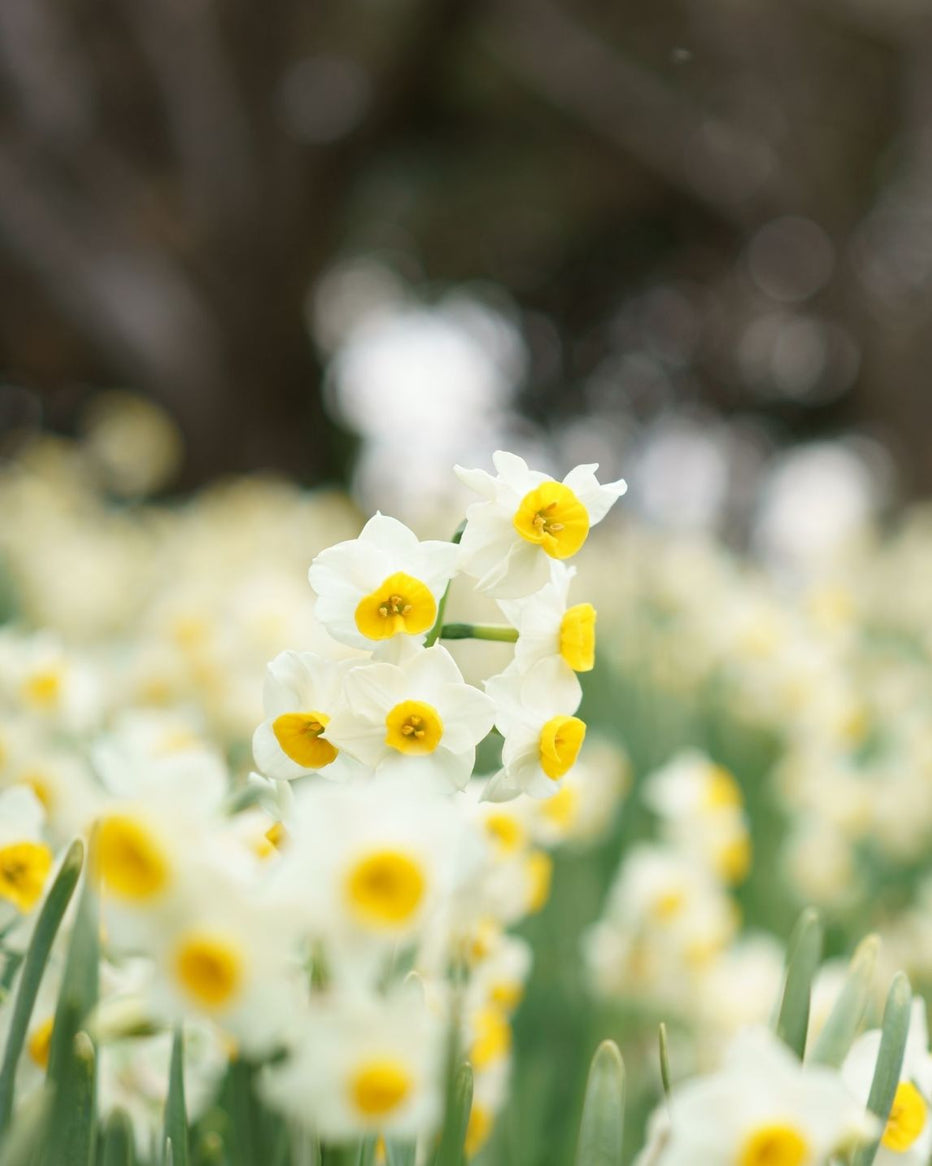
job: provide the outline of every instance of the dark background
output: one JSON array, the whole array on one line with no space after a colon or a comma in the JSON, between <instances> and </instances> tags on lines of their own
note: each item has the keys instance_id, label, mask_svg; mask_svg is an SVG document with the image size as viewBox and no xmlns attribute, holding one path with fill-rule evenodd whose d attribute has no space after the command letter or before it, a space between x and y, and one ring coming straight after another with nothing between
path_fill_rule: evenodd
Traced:
<instances>
[{"instance_id":1,"label":"dark background","mask_svg":"<svg viewBox=\"0 0 932 1166\"><path fill-rule=\"evenodd\" d=\"M854 430L877 437L892 450L906 495L929 493L932 338L932 23L925 0L486 0L0 0L0 430L37 425L69 433L86 398L101 388L131 387L161 401L185 433L187 456L179 484L189 488L223 473L269 466L311 483L344 477L353 445L321 405L324 361L309 336L306 303L322 275L345 256L377 255L429 298L452 285L478 281L512 303L531 356L518 404L544 430L586 410L611 408L642 422L686 404L761 423L785 442Z\"/></svg>"}]
</instances>

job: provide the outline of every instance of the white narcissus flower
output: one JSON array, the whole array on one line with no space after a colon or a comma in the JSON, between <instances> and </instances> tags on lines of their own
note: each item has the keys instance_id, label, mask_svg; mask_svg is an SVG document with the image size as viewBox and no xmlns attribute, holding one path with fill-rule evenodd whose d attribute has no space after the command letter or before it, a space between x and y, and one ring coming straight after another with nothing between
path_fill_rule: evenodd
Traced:
<instances>
[{"instance_id":1,"label":"white narcissus flower","mask_svg":"<svg viewBox=\"0 0 932 1166\"><path fill-rule=\"evenodd\" d=\"M496 726L503 735L502 770L491 778L485 794L488 800L508 800L523 791L533 797L546 798L554 794L561 779L569 773L576 761L586 733L586 723L574 715L581 699L581 689L575 674L567 670L560 660L549 656L524 673L513 664L503 673L486 681L486 690L496 707Z\"/></svg>"},{"instance_id":2,"label":"white narcissus flower","mask_svg":"<svg viewBox=\"0 0 932 1166\"><path fill-rule=\"evenodd\" d=\"M317 939L351 946L355 952L368 945L377 949L415 938L433 914L474 877L484 851L481 838L436 780L426 776L381 778L376 781L346 784L318 783L299 789L289 827L289 842L275 871L281 895L292 900L295 917L302 919Z\"/></svg>"},{"instance_id":3,"label":"white narcissus flower","mask_svg":"<svg viewBox=\"0 0 932 1166\"><path fill-rule=\"evenodd\" d=\"M932 1118L929 1105L932 1098L932 1066L924 1000L917 998L913 1002L905 1052L899 1080L890 1113L875 1160L878 1166L927 1166L932 1152ZM881 1040L881 1030L875 1029L861 1035L854 1043L842 1067L842 1076L855 1097L866 1105L872 1082Z\"/></svg>"},{"instance_id":4,"label":"white narcissus flower","mask_svg":"<svg viewBox=\"0 0 932 1166\"><path fill-rule=\"evenodd\" d=\"M371 649L398 635L422 637L434 626L441 597L454 572L459 551L455 544L438 541L419 541L412 531L394 518L377 514L367 522L357 539L339 543L317 554L309 570L309 581L316 595L315 617L336 640L356 648Z\"/></svg>"},{"instance_id":5,"label":"white narcissus flower","mask_svg":"<svg viewBox=\"0 0 932 1166\"><path fill-rule=\"evenodd\" d=\"M327 1140L342 1141L374 1134L411 1140L433 1132L441 1118L443 1066L447 1021L428 1007L418 986L409 983L383 997L362 993L330 996L312 1005L296 1028L293 1054L283 1063L267 1069L261 1087L268 1103Z\"/></svg>"},{"instance_id":6,"label":"white narcissus flower","mask_svg":"<svg viewBox=\"0 0 932 1166\"><path fill-rule=\"evenodd\" d=\"M151 994L153 1011L171 1021L193 1014L214 1022L248 1052L264 1054L284 1039L303 1000L304 975L297 959L294 925L280 902L256 893L249 885L216 867L204 867L177 909L151 924L144 941L157 965Z\"/></svg>"},{"instance_id":7,"label":"white narcissus flower","mask_svg":"<svg viewBox=\"0 0 932 1166\"><path fill-rule=\"evenodd\" d=\"M499 600L499 606L518 634L514 658L522 670L526 670L542 659L558 657L574 673L593 670L595 658L595 632L596 610L589 602L568 606L569 585L576 571L556 561L551 566L551 579L540 591L522 600Z\"/></svg>"},{"instance_id":8,"label":"white narcissus flower","mask_svg":"<svg viewBox=\"0 0 932 1166\"><path fill-rule=\"evenodd\" d=\"M460 569L477 580L477 588L496 598L519 598L540 590L547 582L551 560L568 560L583 546L591 527L603 519L614 502L627 489L624 480L602 485L595 478L596 464L577 466L560 482L539 471L530 470L524 460L513 454L498 450L493 456L497 477L477 469L454 468L461 481L484 499L469 506L460 547Z\"/></svg>"},{"instance_id":9,"label":"white narcissus flower","mask_svg":"<svg viewBox=\"0 0 932 1166\"><path fill-rule=\"evenodd\" d=\"M805 1166L823 1166L832 1153L873 1136L877 1123L851 1095L838 1072L825 1067L804 1065L763 1026L741 1030L731 1045L723 1068L717 1073L685 1083L674 1090L669 1107L654 1116L648 1147L638 1162L652 1162L659 1166Z\"/></svg>"},{"instance_id":10,"label":"white narcissus flower","mask_svg":"<svg viewBox=\"0 0 932 1166\"><path fill-rule=\"evenodd\" d=\"M345 676L343 709L335 714L326 732L335 745L381 774L428 773L444 778L453 788L464 788L472 773L477 745L491 730L495 712L490 697L465 682L451 654L440 645L406 652L398 664L380 661L355 667Z\"/></svg>"},{"instance_id":11,"label":"white narcissus flower","mask_svg":"<svg viewBox=\"0 0 932 1166\"><path fill-rule=\"evenodd\" d=\"M353 661L333 661L309 652L284 651L269 663L263 692L266 717L253 736L253 751L257 766L268 777L279 780L291 780L312 772L321 772L330 779L345 779L360 771L360 766L333 743L329 729L332 718L338 715L345 703L344 688Z\"/></svg>"},{"instance_id":12,"label":"white narcissus flower","mask_svg":"<svg viewBox=\"0 0 932 1166\"><path fill-rule=\"evenodd\" d=\"M31 912L42 898L53 864L53 853L43 840L44 810L36 795L26 786L15 786L0 793L0 928L18 918Z\"/></svg>"}]
</instances>

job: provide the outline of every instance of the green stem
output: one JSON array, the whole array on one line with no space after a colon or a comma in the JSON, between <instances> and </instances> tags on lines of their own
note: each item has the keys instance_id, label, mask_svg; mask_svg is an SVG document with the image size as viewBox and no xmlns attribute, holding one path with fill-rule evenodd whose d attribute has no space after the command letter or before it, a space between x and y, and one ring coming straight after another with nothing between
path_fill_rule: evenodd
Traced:
<instances>
[{"instance_id":1,"label":"green stem","mask_svg":"<svg viewBox=\"0 0 932 1166\"><path fill-rule=\"evenodd\" d=\"M442 634L444 614L450 588L449 582L439 602L435 622L426 638L425 646L430 648ZM465 529L466 524L465 519L455 531L450 541L455 544L459 544Z\"/></svg>"},{"instance_id":2,"label":"green stem","mask_svg":"<svg viewBox=\"0 0 932 1166\"><path fill-rule=\"evenodd\" d=\"M452 640L461 639L473 639L513 643L519 638L517 630L507 625L472 624L464 623L453 623L444 625L440 631L440 638Z\"/></svg>"}]
</instances>

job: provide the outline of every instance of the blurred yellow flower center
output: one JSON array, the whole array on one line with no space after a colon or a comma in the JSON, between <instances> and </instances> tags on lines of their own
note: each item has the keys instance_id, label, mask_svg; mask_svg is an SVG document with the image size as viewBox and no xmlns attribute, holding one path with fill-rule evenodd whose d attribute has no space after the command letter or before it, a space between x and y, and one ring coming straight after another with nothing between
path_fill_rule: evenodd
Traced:
<instances>
[{"instance_id":1,"label":"blurred yellow flower center","mask_svg":"<svg viewBox=\"0 0 932 1166\"><path fill-rule=\"evenodd\" d=\"M577 673L593 670L595 659L595 632L596 612L591 603L581 603L568 608L561 621L559 636L559 653L566 664Z\"/></svg>"},{"instance_id":2,"label":"blurred yellow flower center","mask_svg":"<svg viewBox=\"0 0 932 1166\"><path fill-rule=\"evenodd\" d=\"M668 921L674 918L682 911L686 901L683 891L677 888L671 888L660 892L654 899L652 906L654 915L658 920Z\"/></svg>"},{"instance_id":3,"label":"blurred yellow flower center","mask_svg":"<svg viewBox=\"0 0 932 1166\"><path fill-rule=\"evenodd\" d=\"M578 806L578 791L567 784L559 789L549 798L541 803L540 810L543 817L560 830L567 830L571 826L576 814Z\"/></svg>"},{"instance_id":4,"label":"blurred yellow flower center","mask_svg":"<svg viewBox=\"0 0 932 1166\"><path fill-rule=\"evenodd\" d=\"M34 1028L28 1037L27 1048L28 1053L32 1061L40 1068L45 1070L48 1066L54 1017L49 1017Z\"/></svg>"},{"instance_id":5,"label":"blurred yellow flower center","mask_svg":"<svg viewBox=\"0 0 932 1166\"><path fill-rule=\"evenodd\" d=\"M275 719L272 726L273 732L283 752L295 763L307 769L320 769L330 764L338 756L338 749L322 736L330 719L326 714L314 711L283 714Z\"/></svg>"},{"instance_id":6,"label":"blurred yellow flower center","mask_svg":"<svg viewBox=\"0 0 932 1166\"><path fill-rule=\"evenodd\" d=\"M902 1152L910 1148L920 1135L925 1127L928 1113L927 1103L918 1090L911 1082L905 1081L898 1085L882 1140L883 1146L896 1152Z\"/></svg>"},{"instance_id":7,"label":"blurred yellow flower center","mask_svg":"<svg viewBox=\"0 0 932 1166\"><path fill-rule=\"evenodd\" d=\"M222 1008L237 994L243 979L243 962L241 953L238 948L225 939L207 935L192 935L185 939L176 950L174 964L176 977L185 992L196 1003L205 1008Z\"/></svg>"},{"instance_id":8,"label":"blurred yellow flower center","mask_svg":"<svg viewBox=\"0 0 932 1166\"><path fill-rule=\"evenodd\" d=\"M386 578L378 588L360 601L355 612L355 622L360 633L369 639L378 640L388 639L399 633L414 635L427 631L434 623L436 616L436 602L430 590L420 581L402 572L397 572Z\"/></svg>"},{"instance_id":9,"label":"blurred yellow flower center","mask_svg":"<svg viewBox=\"0 0 932 1166\"><path fill-rule=\"evenodd\" d=\"M46 669L35 673L28 677L23 685L22 692L24 700L35 707L46 710L54 708L58 703L61 695L62 679L60 673L53 669Z\"/></svg>"},{"instance_id":10,"label":"blurred yellow flower center","mask_svg":"<svg viewBox=\"0 0 932 1166\"><path fill-rule=\"evenodd\" d=\"M544 906L549 898L553 871L553 860L546 851L538 850L528 855L526 862L526 871L529 881L528 912L535 913L540 911Z\"/></svg>"},{"instance_id":11,"label":"blurred yellow flower center","mask_svg":"<svg viewBox=\"0 0 932 1166\"><path fill-rule=\"evenodd\" d=\"M511 1012L515 1010L523 998L524 992L524 986L520 981L500 980L492 984L490 991L490 999L505 1012Z\"/></svg>"},{"instance_id":12,"label":"blurred yellow flower center","mask_svg":"<svg viewBox=\"0 0 932 1166\"><path fill-rule=\"evenodd\" d=\"M771 1125L763 1126L754 1131L745 1142L738 1159L739 1166L801 1166L810 1159L810 1148L805 1138L793 1127L776 1123Z\"/></svg>"},{"instance_id":13,"label":"blurred yellow flower center","mask_svg":"<svg viewBox=\"0 0 932 1166\"><path fill-rule=\"evenodd\" d=\"M52 855L48 847L38 843L20 842L0 848L0 897L12 903L22 913L30 911L41 896L48 875L52 865Z\"/></svg>"},{"instance_id":14,"label":"blurred yellow flower center","mask_svg":"<svg viewBox=\"0 0 932 1166\"><path fill-rule=\"evenodd\" d=\"M501 1010L496 1007L485 1007L477 1013L474 1022L474 1040L469 1053L469 1059L474 1069L480 1071L507 1055L511 1048L512 1036L510 1025Z\"/></svg>"},{"instance_id":15,"label":"blurred yellow flower center","mask_svg":"<svg viewBox=\"0 0 932 1166\"><path fill-rule=\"evenodd\" d=\"M106 890L121 898L136 901L151 899L164 890L169 880L169 864L158 842L143 824L126 815L112 815L101 820L97 829L94 848L96 868Z\"/></svg>"},{"instance_id":16,"label":"blurred yellow flower center","mask_svg":"<svg viewBox=\"0 0 932 1166\"><path fill-rule=\"evenodd\" d=\"M572 767L576 761L586 734L586 723L576 716L556 716L547 721L541 730L539 740L539 760L544 773L553 780L560 780Z\"/></svg>"},{"instance_id":17,"label":"blurred yellow flower center","mask_svg":"<svg viewBox=\"0 0 932 1166\"><path fill-rule=\"evenodd\" d=\"M351 907L358 918L368 925L391 927L408 922L421 905L426 887L425 875L417 861L400 851L382 850L368 855L351 868L346 881L346 892Z\"/></svg>"},{"instance_id":18,"label":"blurred yellow flower center","mask_svg":"<svg viewBox=\"0 0 932 1166\"><path fill-rule=\"evenodd\" d=\"M751 865L752 851L750 840L745 833L727 842L720 850L717 856L717 863L721 877L730 884L740 883L747 875Z\"/></svg>"},{"instance_id":19,"label":"blurred yellow flower center","mask_svg":"<svg viewBox=\"0 0 932 1166\"><path fill-rule=\"evenodd\" d=\"M412 1079L406 1067L401 1061L390 1058L380 1058L364 1063L353 1076L351 1090L354 1103L358 1111L367 1117L380 1118L386 1116L402 1104L411 1091Z\"/></svg>"},{"instance_id":20,"label":"blurred yellow flower center","mask_svg":"<svg viewBox=\"0 0 932 1166\"><path fill-rule=\"evenodd\" d=\"M492 1117L488 1110L481 1106L474 1103L469 1116L464 1145L466 1156L471 1158L477 1154L487 1141L492 1129Z\"/></svg>"},{"instance_id":21,"label":"blurred yellow flower center","mask_svg":"<svg viewBox=\"0 0 932 1166\"><path fill-rule=\"evenodd\" d=\"M513 519L514 528L524 539L539 546L550 556L557 559L568 559L581 548L587 537L590 525L588 513L573 491L561 483L547 481L531 491L523 498Z\"/></svg>"},{"instance_id":22,"label":"blurred yellow flower center","mask_svg":"<svg viewBox=\"0 0 932 1166\"><path fill-rule=\"evenodd\" d=\"M496 843L501 853L506 854L514 853L523 843L525 838L525 832L522 826L513 816L503 812L492 812L485 817L485 827L492 840Z\"/></svg>"},{"instance_id":23,"label":"blurred yellow flower center","mask_svg":"<svg viewBox=\"0 0 932 1166\"><path fill-rule=\"evenodd\" d=\"M443 733L443 722L437 710L429 704L414 700L406 700L394 706L385 717L386 731L385 743L390 747L402 753L412 755L422 755L432 753L440 743Z\"/></svg>"},{"instance_id":24,"label":"blurred yellow flower center","mask_svg":"<svg viewBox=\"0 0 932 1166\"><path fill-rule=\"evenodd\" d=\"M733 775L722 766L712 765L708 770L706 787L703 800L705 808L712 810L717 810L729 808L740 808L743 803L741 791Z\"/></svg>"}]
</instances>

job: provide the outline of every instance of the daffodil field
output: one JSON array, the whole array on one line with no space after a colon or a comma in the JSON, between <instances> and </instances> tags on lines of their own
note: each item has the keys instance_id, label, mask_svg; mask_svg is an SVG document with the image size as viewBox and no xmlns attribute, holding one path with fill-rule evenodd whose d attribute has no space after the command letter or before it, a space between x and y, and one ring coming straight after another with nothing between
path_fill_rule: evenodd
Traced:
<instances>
[{"instance_id":1,"label":"daffodil field","mask_svg":"<svg viewBox=\"0 0 932 1166\"><path fill-rule=\"evenodd\" d=\"M0 468L0 1166L621 1166L927 1166L932 1156L932 1068L924 996L932 987L932 523L922 510L862 537L811 578L780 580L709 539L651 532L625 514L625 482L602 482L591 464L556 479L499 450L488 468L454 468L466 505L429 537L387 514L360 515L344 495L257 478L226 482L182 502L145 502L145 486L117 495L87 445L44 438Z\"/></svg>"}]
</instances>

